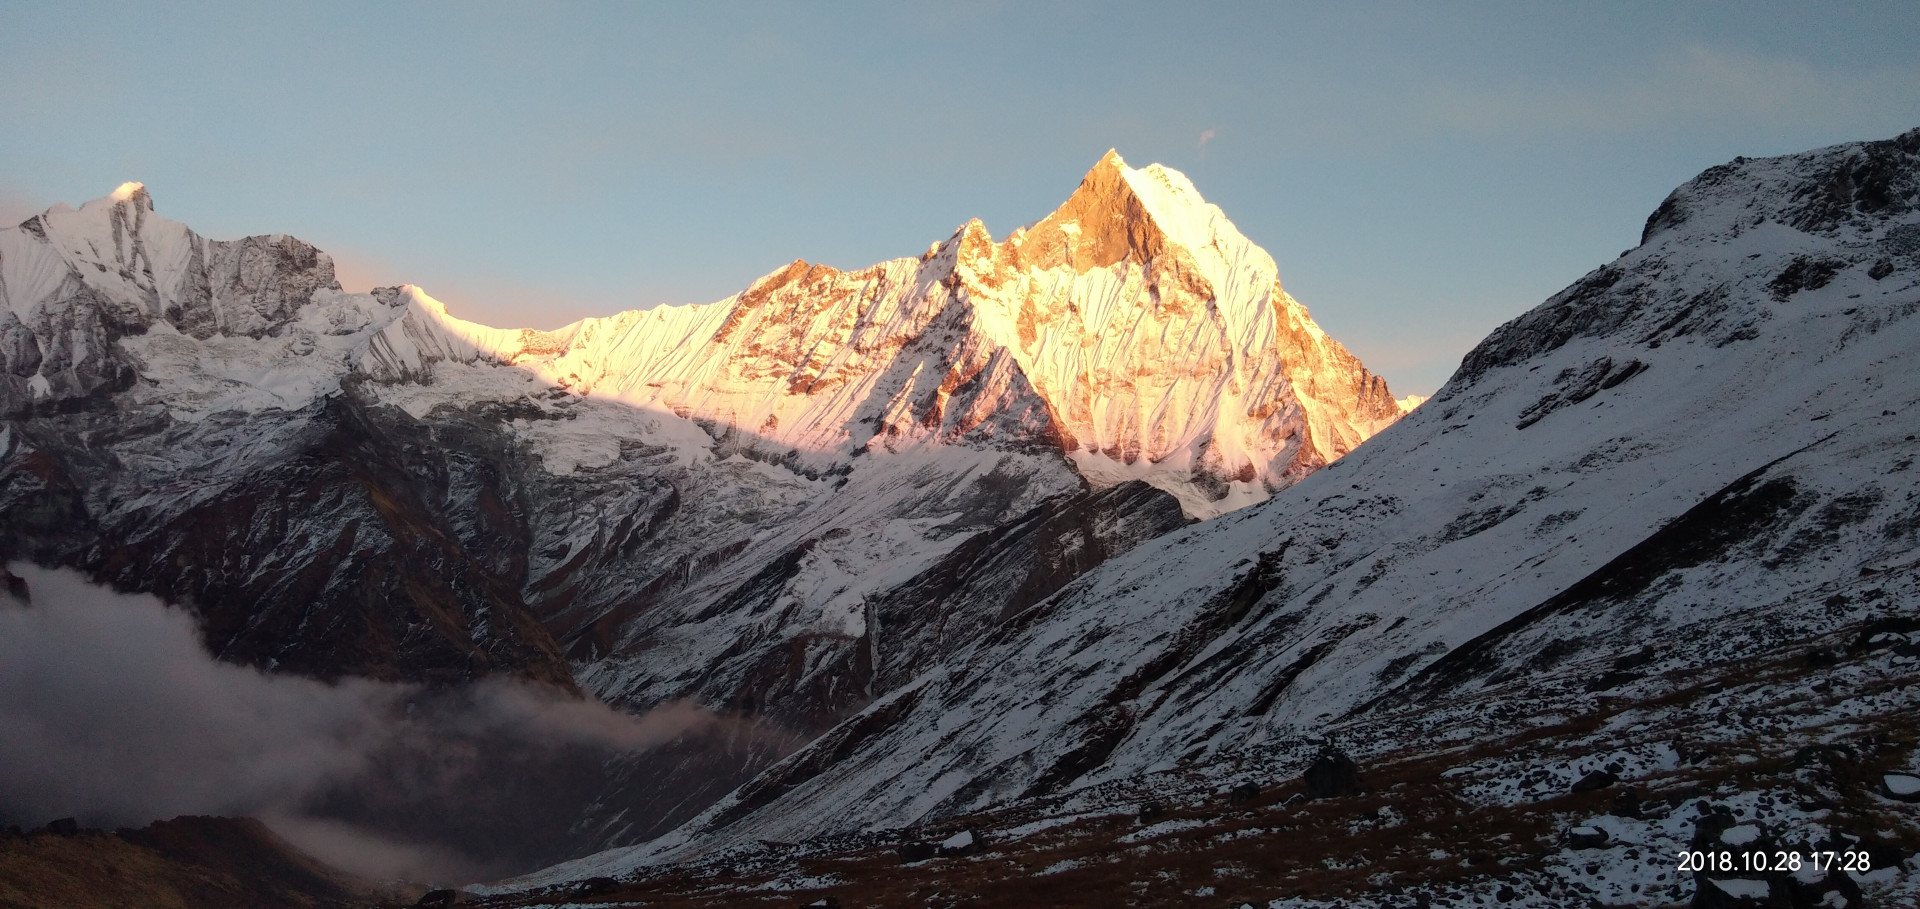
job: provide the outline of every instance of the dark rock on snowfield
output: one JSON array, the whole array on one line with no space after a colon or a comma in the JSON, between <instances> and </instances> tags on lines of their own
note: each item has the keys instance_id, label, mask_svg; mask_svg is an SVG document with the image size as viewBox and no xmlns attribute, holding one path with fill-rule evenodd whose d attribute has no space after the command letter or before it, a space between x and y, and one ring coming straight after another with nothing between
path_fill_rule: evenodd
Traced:
<instances>
[{"instance_id":1,"label":"dark rock on snowfield","mask_svg":"<svg viewBox=\"0 0 1920 909\"><path fill-rule=\"evenodd\" d=\"M1614 785L1619 781L1616 775L1603 769L1589 772L1574 783L1571 791L1575 793L1587 792L1610 787Z\"/></svg>"}]
</instances>

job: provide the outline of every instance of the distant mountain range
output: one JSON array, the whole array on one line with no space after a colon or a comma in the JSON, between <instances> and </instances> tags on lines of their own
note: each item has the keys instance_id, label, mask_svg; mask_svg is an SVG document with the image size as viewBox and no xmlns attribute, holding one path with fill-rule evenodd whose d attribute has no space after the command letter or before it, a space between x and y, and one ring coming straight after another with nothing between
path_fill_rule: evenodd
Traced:
<instances>
[{"instance_id":1,"label":"distant mountain range","mask_svg":"<svg viewBox=\"0 0 1920 909\"><path fill-rule=\"evenodd\" d=\"M156 214L145 187L131 183L76 210L58 207L0 235L0 557L78 568L107 583L190 606L217 657L284 673L453 683L500 671L593 694L634 712L681 700L751 722L763 733L626 768L581 843L620 843L664 832L778 757L907 682L1108 558L1186 523L1259 502L1348 452L1403 413L1381 380L1321 330L1278 283L1276 265L1174 170L1130 168L1109 152L1056 213L996 244L977 220L920 254L849 272L796 261L721 302L629 312L546 331L496 329L460 320L415 286L342 293L327 255L290 236L213 241Z\"/></svg>"},{"instance_id":2,"label":"distant mountain range","mask_svg":"<svg viewBox=\"0 0 1920 909\"><path fill-rule=\"evenodd\" d=\"M628 756L577 818L573 848L617 847L481 890L500 907L617 899L725 906L764 898L824 905L1858 905L1920 896L1920 467L1920 129L1898 137L1715 166L1673 192L1649 217L1640 244L1492 333L1429 401L1401 403L1278 287L1273 264L1176 172L1103 158L1057 212L998 243L975 221L921 255L850 273L796 262L721 303L622 314L549 332L496 330L460 321L414 287L340 294L325 256L288 237L213 243L156 217L139 186L1 234L0 556L81 568L103 581L193 604L219 656L280 671L456 682L499 671L586 691L632 711L684 700L732 718L745 733Z\"/></svg>"}]
</instances>

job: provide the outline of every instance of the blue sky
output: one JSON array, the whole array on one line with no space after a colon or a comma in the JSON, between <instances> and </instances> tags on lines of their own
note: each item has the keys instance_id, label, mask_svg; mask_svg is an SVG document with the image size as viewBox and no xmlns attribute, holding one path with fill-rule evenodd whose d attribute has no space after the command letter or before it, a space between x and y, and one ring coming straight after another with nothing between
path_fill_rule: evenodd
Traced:
<instances>
[{"instance_id":1,"label":"blue sky","mask_svg":"<svg viewBox=\"0 0 1920 909\"><path fill-rule=\"evenodd\" d=\"M60 4L0 1L0 216L14 221L55 202L81 203L129 179L146 182L161 212L213 237L292 232L335 254L350 288L411 281L484 323L546 327L636 306L718 300L795 257L850 268L920 251L974 216L999 235L1049 212L1109 146L1139 166L1156 160L1181 170L1279 263L1284 285L1400 394L1431 392L1483 334L1635 243L1644 218L1676 183L1731 156L1781 153L1920 127L1920 3L1207 4L889 3L861 4Z\"/></svg>"}]
</instances>

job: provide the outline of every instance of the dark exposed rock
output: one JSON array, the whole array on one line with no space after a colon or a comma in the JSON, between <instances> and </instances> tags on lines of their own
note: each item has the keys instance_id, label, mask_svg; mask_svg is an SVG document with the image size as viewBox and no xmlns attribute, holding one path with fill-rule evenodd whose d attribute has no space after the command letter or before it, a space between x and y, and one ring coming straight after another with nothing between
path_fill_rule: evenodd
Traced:
<instances>
[{"instance_id":1,"label":"dark exposed rock","mask_svg":"<svg viewBox=\"0 0 1920 909\"><path fill-rule=\"evenodd\" d=\"M1850 907L1863 905L1863 895L1857 883L1844 871L1830 870L1819 873L1809 881L1798 875L1787 875L1786 882L1790 904L1796 909L1842 905Z\"/></svg>"},{"instance_id":2,"label":"dark exposed rock","mask_svg":"<svg viewBox=\"0 0 1920 909\"><path fill-rule=\"evenodd\" d=\"M1049 501L1001 527L975 535L907 582L868 600L876 633L889 643L875 677L876 694L899 686L961 645L1009 620L1104 561L1187 523L1176 498L1137 480L1108 488Z\"/></svg>"},{"instance_id":3,"label":"dark exposed rock","mask_svg":"<svg viewBox=\"0 0 1920 909\"><path fill-rule=\"evenodd\" d=\"M1725 848L1721 836L1729 829L1739 824L1736 818L1726 806L1709 803L1704 800L1696 804L1696 809L1699 813L1694 822L1689 848L1696 850L1713 850Z\"/></svg>"},{"instance_id":4,"label":"dark exposed rock","mask_svg":"<svg viewBox=\"0 0 1920 909\"><path fill-rule=\"evenodd\" d=\"M1824 287L1846 264L1838 260L1806 257L1796 257L1768 286L1775 301L1785 302L1798 292Z\"/></svg>"},{"instance_id":5,"label":"dark exposed rock","mask_svg":"<svg viewBox=\"0 0 1920 909\"><path fill-rule=\"evenodd\" d=\"M1870 621L1864 625L1848 645L1849 652L1857 653L1874 650L1893 648L1908 642L1908 636L1920 631L1920 620L1899 616L1887 616Z\"/></svg>"},{"instance_id":6,"label":"dark exposed rock","mask_svg":"<svg viewBox=\"0 0 1920 909\"><path fill-rule=\"evenodd\" d=\"M1696 894L1691 906L1700 909L1756 909L1779 904L1773 897L1784 886L1772 883L1762 876L1713 878L1703 875L1696 875ZM1747 895L1750 887L1758 889L1756 895Z\"/></svg>"},{"instance_id":7,"label":"dark exposed rock","mask_svg":"<svg viewBox=\"0 0 1920 909\"><path fill-rule=\"evenodd\" d=\"M414 905L415 909L446 909L460 904L461 900L458 892L451 889L437 889L425 893Z\"/></svg>"},{"instance_id":8,"label":"dark exposed rock","mask_svg":"<svg viewBox=\"0 0 1920 909\"><path fill-rule=\"evenodd\" d=\"M901 862L905 864L910 864L931 859L938 855L938 847L935 843L920 841L911 841L900 844L897 848L897 853Z\"/></svg>"},{"instance_id":9,"label":"dark exposed rock","mask_svg":"<svg viewBox=\"0 0 1920 909\"><path fill-rule=\"evenodd\" d=\"M590 878L582 882L576 889L576 896L592 896L612 894L620 890L620 883L613 878L601 876Z\"/></svg>"},{"instance_id":10,"label":"dark exposed rock","mask_svg":"<svg viewBox=\"0 0 1920 909\"><path fill-rule=\"evenodd\" d=\"M1904 865L1912 855L1907 848L1895 841L1873 837L1867 837L1859 840L1852 848L1867 853L1870 869L1896 868Z\"/></svg>"},{"instance_id":11,"label":"dark exposed rock","mask_svg":"<svg viewBox=\"0 0 1920 909\"><path fill-rule=\"evenodd\" d=\"M1599 790L1615 785L1620 779L1614 774L1603 769L1589 772L1573 784L1571 791L1575 793L1580 793Z\"/></svg>"},{"instance_id":12,"label":"dark exposed rock","mask_svg":"<svg viewBox=\"0 0 1920 909\"><path fill-rule=\"evenodd\" d=\"M1431 695L1452 688L1475 674L1492 673L1501 664L1496 655L1505 642L1525 629L1549 617L1627 600L1645 590L1664 574L1718 558L1798 514L1812 504L1797 492L1797 485L1791 477L1765 477L1773 463L1757 469L1727 485L1606 564L1545 601L1452 650L1367 706Z\"/></svg>"},{"instance_id":13,"label":"dark exposed rock","mask_svg":"<svg viewBox=\"0 0 1920 909\"><path fill-rule=\"evenodd\" d=\"M208 648L226 660L330 679L345 675L446 682L505 671L571 690L573 679L558 646L521 597L512 548L527 536L523 511L486 503L512 497L511 489L463 486L448 465L476 461L480 476L504 474L500 460L447 450L431 429L394 408L371 408L349 395L336 395L302 411L279 414L279 425L231 426L231 435L206 438L207 458L251 435L266 436L277 449L253 474L219 483L176 510L102 508L86 502L84 487L104 467L79 438L97 425L84 415L29 424L14 463L30 457L39 463L0 479L0 554L78 568L117 587L195 604ZM130 443L130 451L170 446L163 433Z\"/></svg>"},{"instance_id":14,"label":"dark exposed rock","mask_svg":"<svg viewBox=\"0 0 1920 909\"><path fill-rule=\"evenodd\" d=\"M1306 793L1310 799L1338 798L1358 794L1362 791L1357 766L1348 756L1337 750L1329 749L1321 752L1303 774Z\"/></svg>"},{"instance_id":15,"label":"dark exposed rock","mask_svg":"<svg viewBox=\"0 0 1920 909\"><path fill-rule=\"evenodd\" d=\"M1638 359L1632 360L1617 368L1610 357L1601 357L1577 372L1571 370L1562 374L1556 382L1556 391L1542 397L1520 413L1516 429L1525 429L1556 411L1591 398L1600 391L1616 387L1642 372L1648 367Z\"/></svg>"}]
</instances>

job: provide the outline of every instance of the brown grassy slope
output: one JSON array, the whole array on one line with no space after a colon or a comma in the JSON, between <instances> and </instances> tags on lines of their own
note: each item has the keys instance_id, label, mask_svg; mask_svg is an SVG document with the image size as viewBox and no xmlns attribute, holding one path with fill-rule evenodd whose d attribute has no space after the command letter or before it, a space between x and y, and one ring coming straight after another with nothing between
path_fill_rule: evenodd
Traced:
<instances>
[{"instance_id":1,"label":"brown grassy slope","mask_svg":"<svg viewBox=\"0 0 1920 909\"><path fill-rule=\"evenodd\" d=\"M41 909L56 906L72 909L116 909L133 905L158 909L238 909L245 907L328 907L348 905L356 897L373 897L373 886L340 873L303 854L254 819L183 817L135 830L112 832L88 830L67 837L43 831L21 836L0 835L0 909Z\"/></svg>"}]
</instances>

